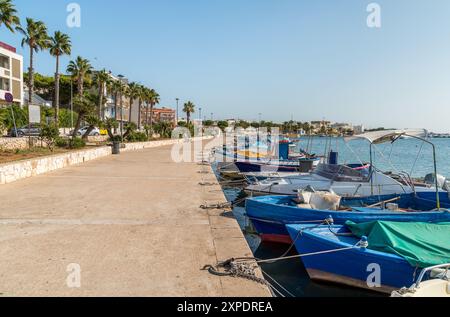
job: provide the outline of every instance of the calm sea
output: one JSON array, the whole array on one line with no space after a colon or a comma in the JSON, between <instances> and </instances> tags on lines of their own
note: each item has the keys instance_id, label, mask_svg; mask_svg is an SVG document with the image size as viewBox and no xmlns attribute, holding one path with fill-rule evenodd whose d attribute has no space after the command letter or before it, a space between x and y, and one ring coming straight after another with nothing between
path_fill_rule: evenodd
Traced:
<instances>
[{"instance_id":1,"label":"calm sea","mask_svg":"<svg viewBox=\"0 0 450 317\"><path fill-rule=\"evenodd\" d=\"M431 145L415 139L401 139L392 144L388 143L374 146L373 151L374 165L378 168L384 171L391 171L406 172L413 177L423 177L427 174L434 173L433 166L433 153ZM329 151L325 148L339 152L339 159L340 163L365 163L370 161L370 146L368 142L363 140L355 140L347 143L341 138L332 138L334 139L314 137L310 140L303 138L297 147L304 149L309 148L310 152L319 155L324 155ZM437 159L438 173L450 179L450 139L437 139L429 139L436 146L436 155Z\"/></svg>"},{"instance_id":2,"label":"calm sea","mask_svg":"<svg viewBox=\"0 0 450 317\"><path fill-rule=\"evenodd\" d=\"M262 269L284 287L287 291L280 290L285 296L308 297L329 297L333 296L356 297L367 297L380 296L380 294L348 287L323 283L317 283L310 280L306 271L299 259L262 265ZM423 177L427 174L433 173L433 162L432 147L428 144L412 139L403 139L391 144L378 145L374 149L374 165L385 171L398 171L407 172L414 177ZM306 149L309 145L312 154L323 155L330 149L339 153L339 163L364 163L370 161L370 150L368 142L359 140L353 141L347 144L340 138L332 139L331 143L325 138L313 138L312 142L304 139L299 143L298 148ZM242 205L234 208L234 213L246 237L248 243L256 257L266 259L280 256L286 251L287 247L282 245L261 243L258 237L247 230L249 221L245 216L245 210ZM450 179L450 161L446 159L450 156L450 139L431 139L436 146L438 173ZM224 192L228 200L233 201L242 197L243 193L240 188L225 188Z\"/></svg>"}]
</instances>

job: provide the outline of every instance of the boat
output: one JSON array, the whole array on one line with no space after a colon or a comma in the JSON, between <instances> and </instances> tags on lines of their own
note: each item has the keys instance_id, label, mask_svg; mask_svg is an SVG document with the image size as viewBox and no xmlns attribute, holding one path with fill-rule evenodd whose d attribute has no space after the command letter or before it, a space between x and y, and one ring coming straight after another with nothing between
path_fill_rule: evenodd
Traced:
<instances>
[{"instance_id":1,"label":"boat","mask_svg":"<svg viewBox=\"0 0 450 317\"><path fill-rule=\"evenodd\" d=\"M313 227L305 225L288 225L287 230L295 242L295 246L302 259L304 265L309 275L312 280L343 284L389 294L396 290L412 284L421 268L430 266L430 262L439 265L450 262L450 248L447 242L450 241L450 224L436 224L381 222L377 221L372 223L365 223L358 226L353 225L339 226L327 226ZM365 233L365 236L361 236L361 232Z\"/></svg>"},{"instance_id":2,"label":"boat","mask_svg":"<svg viewBox=\"0 0 450 317\"><path fill-rule=\"evenodd\" d=\"M434 151L434 145L424 138L429 134L426 130L421 129L417 130L406 129L404 130L392 130L372 132L344 139L348 142L356 139L369 141L370 145L371 160L369 163L353 164L339 164L331 161L327 163L319 162L315 169L307 175L294 176L286 177L281 179L277 178L256 181L245 188L245 192L250 196L267 195L292 195L298 191L310 186L317 190L331 190L344 197L355 196L383 195L409 193L416 191L428 191L430 186L415 183L408 174L404 173L383 172L374 166L372 155L374 145L389 142L395 142L402 137L408 137L418 139L424 142L432 145ZM435 163L435 175L437 174ZM436 161L434 152L434 162Z\"/></svg>"},{"instance_id":3,"label":"boat","mask_svg":"<svg viewBox=\"0 0 450 317\"><path fill-rule=\"evenodd\" d=\"M380 220L405 222L418 221L432 223L450 221L450 213L449 209L432 211L437 207L435 192L419 192L408 194L341 198L338 210L322 209L314 209L309 206L299 208L297 196L263 196L246 199L246 214L263 242L281 243L290 244L292 241L285 227L288 224L319 223L327 221L336 224L343 224L348 220L358 223ZM439 208L450 208L450 200L447 192L440 192ZM389 204L394 204L394 210L388 210L393 206Z\"/></svg>"},{"instance_id":4,"label":"boat","mask_svg":"<svg viewBox=\"0 0 450 317\"><path fill-rule=\"evenodd\" d=\"M258 143L254 145L243 148L234 147L233 149L226 147L214 149L218 159L221 159L225 162L233 162L239 171L240 173L259 172L308 172L313 169L321 162L322 158L304 152L294 153L289 149L292 144L288 141L278 141L279 149L277 154L271 147L267 146L264 147Z\"/></svg>"},{"instance_id":5,"label":"boat","mask_svg":"<svg viewBox=\"0 0 450 317\"><path fill-rule=\"evenodd\" d=\"M370 164L351 164L345 165L323 164L318 164L318 166L310 173L280 178L271 178L255 182L244 189L249 196L273 195L292 195L309 186L319 191L333 191L339 195L345 197L356 196L384 195L413 192L408 178L399 175L400 180L395 179L392 175L388 175L374 168L371 168Z\"/></svg>"},{"instance_id":6,"label":"boat","mask_svg":"<svg viewBox=\"0 0 450 317\"><path fill-rule=\"evenodd\" d=\"M445 297L450 298L450 263L429 267L424 269L420 274L417 280L411 287L407 288L405 287L399 290L392 292L391 297ZM425 281L424 282L424 278L429 274L430 279Z\"/></svg>"}]
</instances>

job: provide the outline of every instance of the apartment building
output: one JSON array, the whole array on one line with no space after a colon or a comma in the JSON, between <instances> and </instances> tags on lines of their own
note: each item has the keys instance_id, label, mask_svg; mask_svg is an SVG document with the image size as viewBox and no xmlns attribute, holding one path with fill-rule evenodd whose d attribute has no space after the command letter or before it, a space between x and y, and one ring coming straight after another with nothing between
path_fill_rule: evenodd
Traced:
<instances>
[{"instance_id":1,"label":"apartment building","mask_svg":"<svg viewBox=\"0 0 450 317\"><path fill-rule=\"evenodd\" d=\"M0 42L0 105L6 105L5 97L5 93L11 93L14 98L14 102L23 105L23 57L17 53L15 48L5 43Z\"/></svg>"},{"instance_id":2,"label":"apartment building","mask_svg":"<svg viewBox=\"0 0 450 317\"><path fill-rule=\"evenodd\" d=\"M175 110L163 107L164 108L154 108L152 112L152 119L153 123L166 122L172 123L174 126L176 123L176 112ZM141 110L141 122L144 126L146 124L147 116L147 109L145 105L146 104L144 104ZM148 114L150 117L150 112L148 109Z\"/></svg>"}]
</instances>

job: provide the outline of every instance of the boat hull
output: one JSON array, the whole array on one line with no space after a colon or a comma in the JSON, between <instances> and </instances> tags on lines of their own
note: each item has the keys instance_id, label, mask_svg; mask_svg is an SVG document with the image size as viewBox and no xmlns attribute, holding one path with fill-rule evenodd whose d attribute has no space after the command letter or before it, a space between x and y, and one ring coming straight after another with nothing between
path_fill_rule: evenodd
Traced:
<instances>
[{"instance_id":1,"label":"boat hull","mask_svg":"<svg viewBox=\"0 0 450 317\"><path fill-rule=\"evenodd\" d=\"M336 283L370 290L390 294L393 290L412 285L414 281L416 270L403 258L393 254L389 254L362 248L351 249L330 253L319 254L312 256L302 257L303 263L311 279L318 281L322 281ZM323 227L305 230L300 238L295 240L295 246L299 254L304 254L348 248L355 245L358 241L356 238L347 236L339 237L334 236L327 227ZM294 240L298 236L300 230L304 230L307 226L297 225L288 225L287 229ZM332 229L340 233L349 233L346 229L341 226L333 226Z\"/></svg>"},{"instance_id":2,"label":"boat hull","mask_svg":"<svg viewBox=\"0 0 450 317\"><path fill-rule=\"evenodd\" d=\"M382 220L386 221L407 222L425 222L429 223L450 222L450 212L446 211L434 212L411 212L407 213L401 212L376 211L364 208L359 208L358 211L339 211L307 209L294 206L288 205L294 197L284 196L264 196L247 199L246 204L246 214L252 223L256 231L261 237L264 242L285 243L290 244L292 242L286 229L286 224L291 224L320 223L331 217L334 223L342 225L347 221L351 221L357 223L369 222ZM389 195L387 196L381 196L362 198L346 199L346 202L354 201L358 205L362 199L368 205L381 201L385 201L400 195ZM433 201L429 201L429 206L424 205L420 207L429 207L429 211L433 209ZM404 199L414 199L412 195L402 195ZM442 206L448 206L448 200L442 200ZM433 193L428 193L431 197Z\"/></svg>"}]
</instances>

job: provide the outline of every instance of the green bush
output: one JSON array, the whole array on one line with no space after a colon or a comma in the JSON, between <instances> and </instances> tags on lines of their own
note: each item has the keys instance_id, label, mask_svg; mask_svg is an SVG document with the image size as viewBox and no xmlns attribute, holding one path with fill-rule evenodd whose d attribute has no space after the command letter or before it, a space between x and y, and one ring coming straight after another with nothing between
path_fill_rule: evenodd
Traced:
<instances>
[{"instance_id":1,"label":"green bush","mask_svg":"<svg viewBox=\"0 0 450 317\"><path fill-rule=\"evenodd\" d=\"M56 146L60 148L65 148L69 147L69 140L65 138L59 137L57 137L55 142Z\"/></svg>"},{"instance_id":2,"label":"green bush","mask_svg":"<svg viewBox=\"0 0 450 317\"><path fill-rule=\"evenodd\" d=\"M148 141L148 138L146 133L140 132L131 132L131 133L127 135L126 140L129 142L144 142Z\"/></svg>"},{"instance_id":3,"label":"green bush","mask_svg":"<svg viewBox=\"0 0 450 317\"><path fill-rule=\"evenodd\" d=\"M12 114L11 108L12 107L8 106L6 107L0 108L0 129L6 129L8 130L13 129L14 125L13 115ZM28 124L28 112L26 107L22 108L14 104L13 109L14 113L14 117L17 128L23 127L24 126Z\"/></svg>"},{"instance_id":4,"label":"green bush","mask_svg":"<svg viewBox=\"0 0 450 317\"><path fill-rule=\"evenodd\" d=\"M74 138L70 140L69 144L71 149L77 149L84 148L86 146L86 142L83 139L79 138Z\"/></svg>"},{"instance_id":5,"label":"green bush","mask_svg":"<svg viewBox=\"0 0 450 317\"><path fill-rule=\"evenodd\" d=\"M41 130L40 137L47 145L49 149L53 151L55 144L56 140L59 136L59 131L58 127L54 124L50 124L48 125L42 125Z\"/></svg>"}]
</instances>

